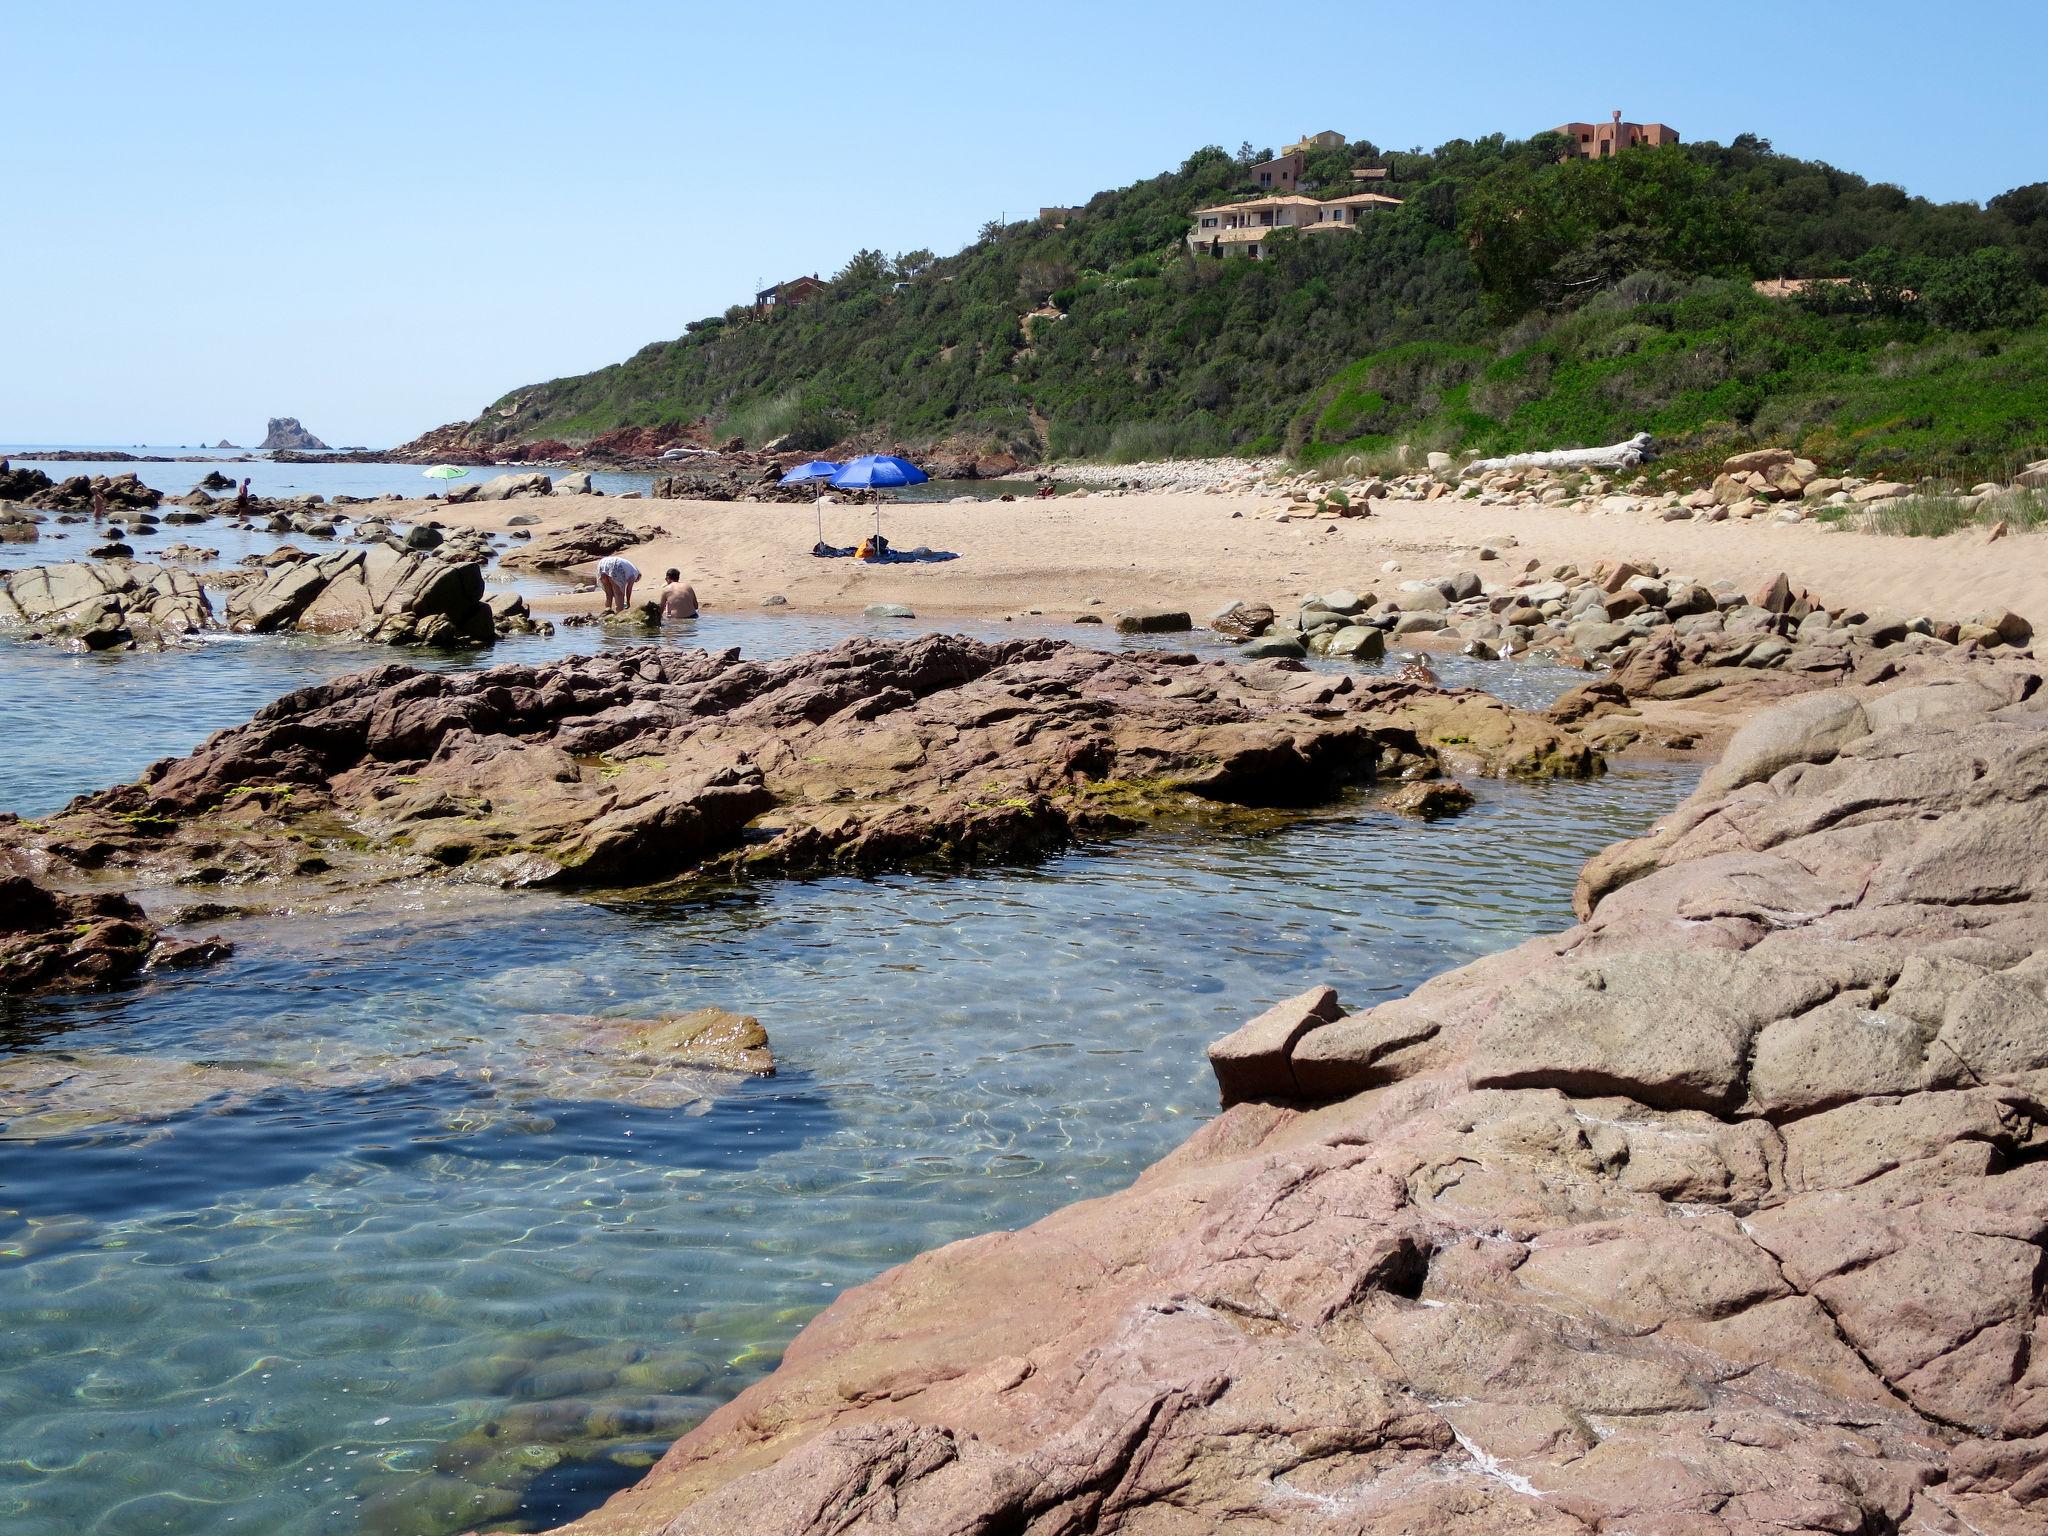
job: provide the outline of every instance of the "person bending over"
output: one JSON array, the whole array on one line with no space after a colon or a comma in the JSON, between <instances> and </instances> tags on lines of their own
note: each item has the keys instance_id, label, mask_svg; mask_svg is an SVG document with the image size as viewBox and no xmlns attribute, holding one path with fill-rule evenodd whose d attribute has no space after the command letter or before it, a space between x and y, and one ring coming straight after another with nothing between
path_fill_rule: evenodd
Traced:
<instances>
[{"instance_id":1,"label":"person bending over","mask_svg":"<svg viewBox=\"0 0 2048 1536\"><path fill-rule=\"evenodd\" d=\"M634 587L641 577L641 572L621 555L614 554L601 559L596 565L596 575L605 600L604 612L608 614L625 612L631 604Z\"/></svg>"},{"instance_id":2,"label":"person bending over","mask_svg":"<svg viewBox=\"0 0 2048 1536\"><path fill-rule=\"evenodd\" d=\"M682 580L678 568L668 568L664 574L665 585L660 597L660 620L665 623L697 617L699 612L698 599L693 587Z\"/></svg>"}]
</instances>

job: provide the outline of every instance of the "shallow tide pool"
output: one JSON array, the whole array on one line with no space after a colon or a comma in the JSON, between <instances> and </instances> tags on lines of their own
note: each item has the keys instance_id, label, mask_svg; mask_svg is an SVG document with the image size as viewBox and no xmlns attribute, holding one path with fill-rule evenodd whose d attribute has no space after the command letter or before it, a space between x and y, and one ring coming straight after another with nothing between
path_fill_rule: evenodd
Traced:
<instances>
[{"instance_id":1,"label":"shallow tide pool","mask_svg":"<svg viewBox=\"0 0 2048 1536\"><path fill-rule=\"evenodd\" d=\"M1069 1200L1120 1188L1215 1109L1202 1047L1275 999L1327 979L1353 1007L1405 992L1430 975L1565 923L1578 865L1606 842L1643 831L1690 788L1691 769L1646 767L1585 784L1477 785L1477 807L1431 827L1375 811L1368 799L1276 831L1223 836L1159 834L1075 850L1029 869L763 886L688 905L422 893L408 910L367 917L240 924L226 965L102 996L0 1006L0 1069L82 1070L92 1088L71 1111L0 1142L0 1527L14 1536L83 1532L434 1533L556 1524L633 1478L671 1438L771 1368L794 1331L840 1290L939 1242L1031 1221ZM40 812L237 720L284 688L390 657L314 641L264 641L156 657L77 658L17 646L0 651L0 702L16 723L0 749L0 806ZM560 1064L601 1019L709 1005L755 1013L771 1032L779 1075L670 1107L602 1098ZM889 626L741 615L703 623L695 642L771 655ZM1534 703L1570 678L1496 663L1469 673ZM518 659L598 642L568 631L497 652ZM190 1063L223 1088L196 1100Z\"/></svg>"}]
</instances>

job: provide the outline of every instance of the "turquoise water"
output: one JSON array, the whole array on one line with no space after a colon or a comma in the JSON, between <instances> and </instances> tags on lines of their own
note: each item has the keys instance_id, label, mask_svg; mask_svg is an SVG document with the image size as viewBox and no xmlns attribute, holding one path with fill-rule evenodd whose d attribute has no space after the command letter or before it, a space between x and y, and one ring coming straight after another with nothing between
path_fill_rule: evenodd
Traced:
<instances>
[{"instance_id":1,"label":"turquoise water","mask_svg":"<svg viewBox=\"0 0 2048 1536\"><path fill-rule=\"evenodd\" d=\"M65 1120L18 1121L0 1152L0 1527L13 1536L141 1532L381 1533L534 1528L569 1518L633 1477L671 1438L773 1367L789 1337L839 1290L938 1242L1028 1222L1071 1199L1110 1191L1183 1139L1215 1106L1201 1047L1277 997L1328 979L1353 1006L1404 992L1431 974L1565 922L1576 868L1598 846L1644 829L1689 787L1689 770L1645 768L1584 785L1480 785L1473 812L1429 827L1355 805L1277 832L1216 838L1161 834L970 875L771 885L692 905L421 892L383 916L243 923L225 966L101 996L0 1005L0 1063L89 1073ZM391 655L323 641L264 639L170 653L81 657L0 642L0 805L34 812L189 745L288 687ZM754 1012L771 1032L780 1075L718 1093L610 1083L583 1065L596 1020L709 1005ZM774 655L893 625L745 614L705 619L693 641ZM1573 675L1457 662L1449 668L1535 702ZM600 644L588 630L498 647L497 660Z\"/></svg>"}]
</instances>

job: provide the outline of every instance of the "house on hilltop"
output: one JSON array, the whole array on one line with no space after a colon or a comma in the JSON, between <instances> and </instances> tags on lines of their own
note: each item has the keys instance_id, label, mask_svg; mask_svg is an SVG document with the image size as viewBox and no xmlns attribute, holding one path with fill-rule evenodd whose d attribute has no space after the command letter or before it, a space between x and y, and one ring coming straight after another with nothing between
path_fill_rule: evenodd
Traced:
<instances>
[{"instance_id":1,"label":"house on hilltop","mask_svg":"<svg viewBox=\"0 0 2048 1536\"><path fill-rule=\"evenodd\" d=\"M756 314L765 314L777 309L793 307L808 302L823 293L827 286L817 275L813 274L777 284L756 293L753 306Z\"/></svg>"},{"instance_id":2,"label":"house on hilltop","mask_svg":"<svg viewBox=\"0 0 2048 1536\"><path fill-rule=\"evenodd\" d=\"M1301 140L1283 147L1283 155L1299 154L1304 155L1320 151L1344 148L1348 142L1344 135L1334 130L1326 130L1313 134L1307 135Z\"/></svg>"},{"instance_id":3,"label":"house on hilltop","mask_svg":"<svg viewBox=\"0 0 2048 1536\"><path fill-rule=\"evenodd\" d=\"M1266 244L1277 230L1290 229L1306 235L1355 229L1362 220L1385 208L1400 206L1401 200L1376 192L1354 192L1324 201L1300 195L1279 195L1197 209L1186 239L1194 253L1215 256L1242 254L1257 259L1264 255Z\"/></svg>"},{"instance_id":4,"label":"house on hilltop","mask_svg":"<svg viewBox=\"0 0 2048 1536\"><path fill-rule=\"evenodd\" d=\"M1289 194L1295 191L1306 166L1306 156L1297 150L1291 150L1281 156L1250 166L1248 174L1251 181L1262 190L1282 194Z\"/></svg>"},{"instance_id":5,"label":"house on hilltop","mask_svg":"<svg viewBox=\"0 0 2048 1536\"><path fill-rule=\"evenodd\" d=\"M1681 142L1678 131L1665 124L1624 122L1619 109L1612 113L1611 121L1597 124L1581 122L1567 123L1548 130L1571 140L1571 153L1586 159L1608 158L1626 147L1654 147Z\"/></svg>"}]
</instances>

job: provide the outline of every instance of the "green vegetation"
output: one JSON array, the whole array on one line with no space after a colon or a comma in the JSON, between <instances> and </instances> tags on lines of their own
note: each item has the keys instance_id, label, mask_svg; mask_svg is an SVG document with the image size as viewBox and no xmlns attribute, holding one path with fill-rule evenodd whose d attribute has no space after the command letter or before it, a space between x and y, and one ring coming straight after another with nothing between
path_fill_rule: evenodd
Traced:
<instances>
[{"instance_id":1,"label":"green vegetation","mask_svg":"<svg viewBox=\"0 0 2048 1536\"><path fill-rule=\"evenodd\" d=\"M1383 153L1368 143L1312 157L1308 173L1334 192L1361 159L1386 166L1385 190L1405 201L1343 236L1273 235L1264 261L1195 257L1182 242L1194 208L1250 195L1244 157L1204 148L1173 172L1094 198L1067 224L991 224L959 255L855 253L817 301L759 316L739 305L607 369L516 391L494 404L472 428L480 441L588 436L612 428L708 420L719 435L817 450L850 437L920 444L950 439L1020 452L1122 460L1238 452L1389 460L1395 447L1490 453L1607 442L1646 429L1682 460L1761 440L1796 446L1835 471L2003 470L2048 448L2048 344L2039 285L2048 275L2048 184L2012 190L1989 204L1934 204L1816 163L1788 159L1747 134L1727 146L1703 143L1562 162L1557 139L1456 141L1428 153ZM1790 301L1758 295L1755 278L1831 278Z\"/></svg>"},{"instance_id":2,"label":"green vegetation","mask_svg":"<svg viewBox=\"0 0 2048 1536\"><path fill-rule=\"evenodd\" d=\"M2027 531L2048 523L2048 500L2037 493L2024 492L1977 503L1953 495L1922 495L1903 498L1873 510L1851 507L1827 507L1818 514L1823 521L1845 522L1875 533L1914 537L1941 537L1964 529L1986 528L2003 522L2010 531Z\"/></svg>"}]
</instances>

